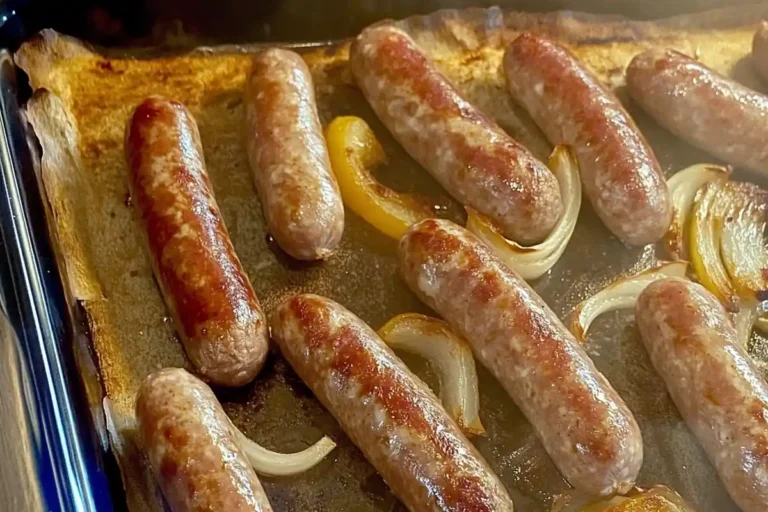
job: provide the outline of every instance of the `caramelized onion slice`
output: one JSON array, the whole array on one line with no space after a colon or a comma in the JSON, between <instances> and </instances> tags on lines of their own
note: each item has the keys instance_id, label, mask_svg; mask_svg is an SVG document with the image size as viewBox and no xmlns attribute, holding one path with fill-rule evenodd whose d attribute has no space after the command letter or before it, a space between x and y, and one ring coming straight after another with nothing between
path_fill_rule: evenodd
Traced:
<instances>
[{"instance_id":1,"label":"caramelized onion slice","mask_svg":"<svg viewBox=\"0 0 768 512\"><path fill-rule=\"evenodd\" d=\"M579 342L585 343L587 332L592 323L597 317L606 312L634 307L641 292L652 282L667 277L685 277L688 263L684 261L674 261L672 262L662 262L656 266L634 275L623 277L614 282L591 297L579 303L570 315L567 324L569 328Z\"/></svg>"},{"instance_id":2,"label":"caramelized onion slice","mask_svg":"<svg viewBox=\"0 0 768 512\"><path fill-rule=\"evenodd\" d=\"M488 245L501 260L527 280L537 279L550 270L562 255L574 231L582 201L582 195L578 163L569 147L562 145L555 148L549 158L549 167L558 179L565 206L563 214L546 240L539 244L526 247L504 238L490 220L473 209L467 207L468 218L466 227Z\"/></svg>"},{"instance_id":3,"label":"caramelized onion slice","mask_svg":"<svg viewBox=\"0 0 768 512\"><path fill-rule=\"evenodd\" d=\"M722 260L736 293L744 300L756 301L758 294L768 289L768 246L765 239L765 234L768 223L768 193L757 186L750 183L729 182L722 184L718 193L718 202L723 204L720 210L722 217L716 221L718 225L722 225L722 231L720 251Z\"/></svg>"},{"instance_id":4,"label":"caramelized onion slice","mask_svg":"<svg viewBox=\"0 0 768 512\"><path fill-rule=\"evenodd\" d=\"M383 341L392 348L421 356L428 360L434 367L439 375L441 400L449 415L454 418L463 432L468 435L481 435L485 433L479 417L479 399L478 384L474 359L468 343L451 329L445 321L419 314L408 313L399 315L389 320L378 332Z\"/></svg>"},{"instance_id":5,"label":"caramelized onion slice","mask_svg":"<svg viewBox=\"0 0 768 512\"><path fill-rule=\"evenodd\" d=\"M672 257L677 260L688 258L685 242L685 231L688 224L688 218L697 192L702 186L711 181L727 180L731 172L730 168L709 164L697 164L681 170L668 179L668 186L673 208L673 217L669 232L666 237L667 248Z\"/></svg>"},{"instance_id":6,"label":"caramelized onion slice","mask_svg":"<svg viewBox=\"0 0 768 512\"><path fill-rule=\"evenodd\" d=\"M635 489L626 496L617 496L607 499L602 499L598 501L575 493L558 496L553 503L552 512L694 512L693 508L676 492L665 486L655 486L647 490Z\"/></svg>"},{"instance_id":7,"label":"caramelized onion slice","mask_svg":"<svg viewBox=\"0 0 768 512\"><path fill-rule=\"evenodd\" d=\"M289 476L302 473L317 465L337 446L329 437L325 436L308 448L299 452L288 454L274 452L261 446L246 436L235 427L236 442L258 474L270 476Z\"/></svg>"},{"instance_id":8,"label":"caramelized onion slice","mask_svg":"<svg viewBox=\"0 0 768 512\"><path fill-rule=\"evenodd\" d=\"M742 302L737 313L732 315L733 322L737 332L737 338L740 345L746 349L751 338L752 331L758 319L759 311L757 304L750 302Z\"/></svg>"}]
</instances>

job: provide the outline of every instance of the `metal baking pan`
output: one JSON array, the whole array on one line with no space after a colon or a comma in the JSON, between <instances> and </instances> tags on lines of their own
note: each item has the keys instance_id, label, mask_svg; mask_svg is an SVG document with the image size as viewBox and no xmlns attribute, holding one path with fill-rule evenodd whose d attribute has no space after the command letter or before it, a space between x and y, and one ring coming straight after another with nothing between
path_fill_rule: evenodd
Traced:
<instances>
[{"instance_id":1,"label":"metal baking pan","mask_svg":"<svg viewBox=\"0 0 768 512\"><path fill-rule=\"evenodd\" d=\"M100 381L91 350L86 316L75 301L61 288L63 278L49 236L46 210L33 164L37 155L28 151L27 129L17 104L27 98L15 86L15 68L5 53L2 64L3 180L0 225L7 263L0 275L8 320L17 336L20 353L18 368L19 389L32 389L17 401L27 409L19 437L33 440L29 466L37 477L26 497L39 496L40 510L106 510L125 507L120 478L107 447ZM326 432L342 444L332 461L301 479L265 479L265 486L277 510L322 510L332 507L338 510L401 510L384 484L277 354L273 354L262 376L244 390L218 392L228 412L246 433L274 448L290 451ZM719 484L703 490L701 483L716 478L704 456L681 423L634 336L630 318L616 314L596 329L594 354L601 369L632 405L647 399L636 395L644 391L660 408L644 411L641 423L655 427L645 436L667 438L673 444L654 446L644 475L667 475L665 446L679 450L670 457L696 474L697 486L684 471L661 481L681 491L706 512L735 510ZM520 510L543 510L554 490L566 488L515 407L486 371L480 370L485 424L496 441L478 440L481 449L508 485L513 482L512 496ZM652 251L627 251L600 231L596 233L594 216L588 212L575 236L582 239L569 261L573 261L537 283L537 289L561 316L581 298L617 274L647 265L654 257ZM391 279L346 279L351 292L342 294L330 286L341 281L305 283L304 272L317 275L319 271L281 259L283 274L294 288L325 293L336 298L371 297L364 288L380 284L389 288ZM641 126L649 131L667 171L711 158L673 140L640 114ZM415 176L417 190L429 190L433 186L375 122L360 100L353 93L341 109L368 116L395 163L404 165L406 180ZM424 309L397 285L384 308L342 300L376 328L394 312ZM351 229L374 256L371 263L378 269L357 276L364 278L392 271L390 242L358 222ZM404 16L411 12L395 1L382 13L350 16L349 32L328 32L332 36L351 34L363 24L389 15ZM255 275L260 262L253 256L243 256L249 275ZM293 433L297 438L286 440L280 432L305 420ZM237 223L239 216L224 208L228 224ZM281 294L273 294L264 301L269 308ZM429 380L427 369L408 359ZM661 2L650 2L662 14ZM219 51L244 51L230 46ZM103 51L110 58L115 58L115 51ZM222 97L222 106L235 98Z\"/></svg>"}]
</instances>

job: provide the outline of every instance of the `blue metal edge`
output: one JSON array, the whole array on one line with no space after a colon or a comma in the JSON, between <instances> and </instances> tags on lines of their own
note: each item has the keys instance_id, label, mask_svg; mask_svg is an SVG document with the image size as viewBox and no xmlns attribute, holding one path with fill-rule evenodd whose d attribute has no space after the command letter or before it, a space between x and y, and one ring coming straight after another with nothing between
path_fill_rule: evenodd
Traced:
<instances>
[{"instance_id":1,"label":"blue metal edge","mask_svg":"<svg viewBox=\"0 0 768 512\"><path fill-rule=\"evenodd\" d=\"M54 511L113 511L109 481L91 422L91 414L85 407L81 385L74 367L73 340L74 332L47 230L43 205L27 141L26 129L19 110L15 67L7 50L0 50L0 208L0 239L4 248L0 253L0 288L10 320L20 344L18 348L30 379L31 393L27 394L27 406L32 425L29 434L35 450L36 468L45 508Z\"/></svg>"}]
</instances>

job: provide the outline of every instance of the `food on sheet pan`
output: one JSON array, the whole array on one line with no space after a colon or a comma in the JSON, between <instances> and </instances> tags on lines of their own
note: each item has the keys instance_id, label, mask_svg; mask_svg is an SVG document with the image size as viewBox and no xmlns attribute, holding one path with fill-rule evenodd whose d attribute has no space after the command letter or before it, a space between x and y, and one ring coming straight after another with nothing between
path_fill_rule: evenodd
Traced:
<instances>
[{"instance_id":1,"label":"food on sheet pan","mask_svg":"<svg viewBox=\"0 0 768 512\"><path fill-rule=\"evenodd\" d=\"M570 52L548 37L527 31L515 39L506 49L503 65L510 93L528 112L553 145L562 144L570 146L578 158L585 192L602 221L617 237L628 244L641 245L658 242L666 233L671 221L670 199L662 171L652 149L627 112L612 92Z\"/></svg>"},{"instance_id":2,"label":"food on sheet pan","mask_svg":"<svg viewBox=\"0 0 768 512\"><path fill-rule=\"evenodd\" d=\"M204 383L184 370L177 368L167 368L149 375L138 391L136 407L140 443L166 499L173 512L219 511L226 512L272 512L271 507L263 488L250 464L238 446L235 429L210 388Z\"/></svg>"},{"instance_id":3,"label":"food on sheet pan","mask_svg":"<svg viewBox=\"0 0 768 512\"><path fill-rule=\"evenodd\" d=\"M477 210L495 222L505 237L522 244L541 242L553 228L561 214L563 207L557 181L544 164L533 157L531 153L463 97L405 32L392 26L381 25L365 29L354 41L350 50L350 66L357 83L373 109L398 142L458 201Z\"/></svg>"},{"instance_id":4,"label":"food on sheet pan","mask_svg":"<svg viewBox=\"0 0 768 512\"><path fill-rule=\"evenodd\" d=\"M318 115L313 84L310 72L304 60L295 52L271 47L254 55L252 69L245 85L245 104L247 123L247 145L249 160L269 231L283 250L295 258L303 260L316 260L328 257L339 244L344 228L344 211L338 186L333 175Z\"/></svg>"},{"instance_id":5,"label":"food on sheet pan","mask_svg":"<svg viewBox=\"0 0 768 512\"><path fill-rule=\"evenodd\" d=\"M627 84L632 98L659 123L686 141L733 165L746 167L763 175L768 175L768 125L765 120L768 116L768 97L719 74L692 58L677 51L661 48L653 48L633 58L627 70Z\"/></svg>"},{"instance_id":6,"label":"food on sheet pan","mask_svg":"<svg viewBox=\"0 0 768 512\"><path fill-rule=\"evenodd\" d=\"M401 270L413 292L452 325L471 345L476 357L499 381L528 419L561 473L577 489L595 495L607 495L626 492L634 485L643 459L643 448L640 430L632 414L623 401L557 317L527 283L495 257L483 243L467 230L449 221L430 219L413 225L400 242L398 253Z\"/></svg>"},{"instance_id":7,"label":"food on sheet pan","mask_svg":"<svg viewBox=\"0 0 768 512\"><path fill-rule=\"evenodd\" d=\"M667 278L649 285L640 296L636 310L636 318L644 343L654 367L662 379L682 416L709 456L730 495L744 512L764 512L768 507L768 386L745 349L739 344L736 331L722 304L702 286L680 278Z\"/></svg>"},{"instance_id":8,"label":"food on sheet pan","mask_svg":"<svg viewBox=\"0 0 768 512\"><path fill-rule=\"evenodd\" d=\"M468 441L431 391L399 360L370 327L341 305L323 297L308 294L290 297L269 314L272 334L282 353L297 373L334 417L407 508L413 512L432 510L458 511L463 510L498 512L513 511L513 504L504 487L472 444Z\"/></svg>"},{"instance_id":9,"label":"food on sheet pan","mask_svg":"<svg viewBox=\"0 0 768 512\"><path fill-rule=\"evenodd\" d=\"M395 191L377 181L371 173L371 169L383 163L386 158L384 151L373 132L364 120L353 116L339 116L331 122L326 131L326 136L333 170L337 178L345 206L382 232L395 239L399 239L410 225L420 220L434 216L434 211L420 198Z\"/></svg>"},{"instance_id":10,"label":"food on sheet pan","mask_svg":"<svg viewBox=\"0 0 768 512\"><path fill-rule=\"evenodd\" d=\"M198 127L190 112L180 103L153 96L136 107L126 129L125 153L130 171L129 185L131 201L144 231L156 278L188 355L199 373L217 384L237 387L250 382L264 365L268 343L266 322L259 302L235 252L214 196L206 170Z\"/></svg>"},{"instance_id":11,"label":"food on sheet pan","mask_svg":"<svg viewBox=\"0 0 768 512\"><path fill-rule=\"evenodd\" d=\"M168 58L127 59L100 55L45 33L16 59L28 71L36 99L55 97L46 111L29 111L44 158L40 173L55 235L81 250L58 255L89 323L112 412L128 406L139 415L139 441L172 508L269 509L262 483L275 510L392 510L398 497L410 511L513 510L543 512L688 512L691 508L668 487L635 488L644 458L641 484L670 484L705 512L734 511L725 487L746 512L765 509L763 445L766 387L762 337L745 350L753 326L768 325L763 313L768 274L765 240L768 206L759 174L746 184L739 168L765 161L759 121L764 105L739 105L763 97L727 79L758 87L764 29L741 11L718 16L642 22L569 14L522 14L496 8L450 11L367 27L356 39L302 53L258 47L240 53L212 48ZM637 329L612 328L608 343L582 345L591 321L603 312L633 306L653 364L635 364L644 347L624 343ZM115 425L110 432L132 510L155 510L140 498L157 493L153 481L136 479L132 431ZM739 165L734 169L706 164L700 154L640 116L642 134L622 105L628 63L629 91L653 117L712 153ZM163 298L199 377L238 389L210 388L182 369L155 370L185 365L184 355L164 317ZM660 62L674 70L695 70L695 84L674 75L672 88L684 97L669 99L665 71L649 68ZM268 310L277 350L262 372L267 343L265 322L252 285ZM667 396L664 384L721 475L724 487ZM224 412L270 447L295 443L285 454L266 449L237 429ZM687 265L732 313L701 288L683 280ZM298 430L330 433L308 448ZM133 106L154 94L135 110L124 140L115 137ZM581 301L568 323L573 337L556 316ZM674 48L649 66L647 48ZM394 192L407 181L406 189L434 197L433 206L416 195ZM423 311L419 298L445 320L403 311ZM581 181L594 209L581 210ZM662 238L676 261L659 260ZM437 385L442 403L414 373ZM686 168L665 183L663 169ZM321 293L350 306L360 318L332 300L305 292ZM147 237L150 259L139 243L139 231ZM126 161L132 201L125 201ZM557 145L546 168L547 141ZM223 319L220 335L212 335L210 325ZM613 283L584 302L587 291ZM81 187L80 203L64 200ZM673 99L697 108L670 108ZM622 243L601 230L597 216ZM287 254L272 249L270 233ZM676 335L687 344L673 352ZM663 292L662 284L690 295ZM387 173L375 174L386 157Z\"/></svg>"}]
</instances>

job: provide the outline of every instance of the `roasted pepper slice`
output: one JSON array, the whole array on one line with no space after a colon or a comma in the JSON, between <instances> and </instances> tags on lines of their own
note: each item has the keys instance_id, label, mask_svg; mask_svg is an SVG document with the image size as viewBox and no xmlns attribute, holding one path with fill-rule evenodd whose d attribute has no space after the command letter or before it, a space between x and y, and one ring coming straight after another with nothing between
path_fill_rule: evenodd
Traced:
<instances>
[{"instance_id":1,"label":"roasted pepper slice","mask_svg":"<svg viewBox=\"0 0 768 512\"><path fill-rule=\"evenodd\" d=\"M386 155L371 129L364 120L353 116L342 116L332 120L325 133L332 167L338 182L344 204L354 212L376 228L392 238L399 239L412 223L435 216L433 210L422 201L411 195L397 192L379 183L371 174L371 170L386 161Z\"/></svg>"}]
</instances>

